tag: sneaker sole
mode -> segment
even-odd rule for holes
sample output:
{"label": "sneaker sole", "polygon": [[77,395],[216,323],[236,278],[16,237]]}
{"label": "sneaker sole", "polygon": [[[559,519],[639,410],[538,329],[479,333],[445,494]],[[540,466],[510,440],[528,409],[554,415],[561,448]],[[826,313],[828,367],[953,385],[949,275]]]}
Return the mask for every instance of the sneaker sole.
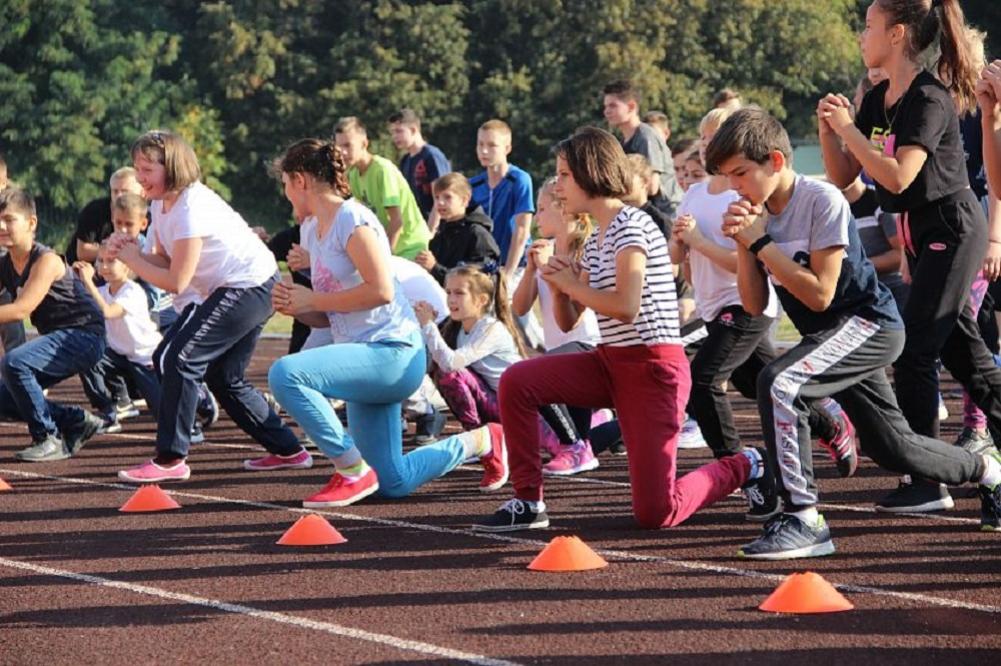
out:
{"label": "sneaker sole", "polygon": [[907,507],[887,507],[876,505],[875,510],[882,513],[896,513],[903,514],[922,513],[934,511],[943,511],[953,509],[955,505],[953,498],[949,496],[942,499],[924,503],[924,504]]}
{"label": "sneaker sole", "polygon": [[114,434],[122,432],[122,426],[119,424],[103,427],[99,432],[106,434]]}
{"label": "sneaker sole", "polygon": [[480,492],[487,493],[496,491],[500,489],[508,482],[509,478],[509,471],[506,471],[503,477],[499,480],[489,485],[484,486],[484,485],[479,486]]}
{"label": "sneaker sole", "polygon": [[744,559],[776,561],[805,558],[829,556],[835,553],[835,547],[832,540],[822,543],[791,550],[774,553],[747,554],[740,550],[738,552],[738,556]]}
{"label": "sneaker sole", "polygon": [[72,454],[64,452],[63,453],[55,454],[50,456],[34,458],[21,456],[20,454],[15,454],[16,459],[23,462],[48,462],[65,460],[71,458]]}
{"label": "sneaker sole", "polygon": [[677,448],[679,449],[690,450],[704,448],[708,447],[704,439],[703,440],[689,441],[679,441]]}
{"label": "sneaker sole", "polygon": [[368,489],[350,498],[344,500],[323,502],[318,502],[305,500],[301,503],[304,508],[335,508],[348,506],[361,500],[369,496],[374,493],[379,489],[379,485],[376,484]]}
{"label": "sneaker sole", "polygon": [[528,524],[516,525],[498,526],[474,525],[470,528],[474,531],[495,533],[512,532],[533,529],[541,529],[548,528],[550,524],[548,519]]}
{"label": "sneaker sole", "polygon": [[308,461],[296,463],[281,464],[262,467],[253,466],[249,460],[245,460],[243,463],[243,468],[248,471],[265,471],[285,469],[310,469],[313,465],[313,461],[311,457]]}
{"label": "sneaker sole", "polygon": [[992,533],[1001,532],[1001,526],[982,524],[980,530],[980,531],[985,532],[990,532]]}
{"label": "sneaker sole", "polygon": [[601,465],[597,459],[592,459],[592,460],[578,467],[565,470],[549,470],[543,467],[542,474],[548,476],[571,476],[580,473],[595,470]]}
{"label": "sneaker sole", "polygon": [[144,484],[159,483],[173,481],[187,481],[190,477],[190,468],[181,476],[169,476],[142,478],[137,478],[131,477],[126,471],[119,471],[118,476],[119,480],[137,484]]}

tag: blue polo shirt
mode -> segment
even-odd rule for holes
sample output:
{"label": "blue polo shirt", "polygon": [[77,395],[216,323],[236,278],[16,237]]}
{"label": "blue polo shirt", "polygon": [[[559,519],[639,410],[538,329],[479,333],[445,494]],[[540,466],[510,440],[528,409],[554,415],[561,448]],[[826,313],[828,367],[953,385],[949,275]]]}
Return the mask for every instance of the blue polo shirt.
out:
{"label": "blue polo shirt", "polygon": [[[506,263],[515,226],[515,217],[521,213],[535,213],[532,181],[530,176],[523,170],[513,165],[509,165],[508,172],[495,188],[490,189],[486,171],[470,179],[473,204],[481,206],[493,222],[493,235],[499,247],[501,264]],[[530,236],[526,241],[526,247],[531,241]],[[525,262],[524,254],[521,263]]]}

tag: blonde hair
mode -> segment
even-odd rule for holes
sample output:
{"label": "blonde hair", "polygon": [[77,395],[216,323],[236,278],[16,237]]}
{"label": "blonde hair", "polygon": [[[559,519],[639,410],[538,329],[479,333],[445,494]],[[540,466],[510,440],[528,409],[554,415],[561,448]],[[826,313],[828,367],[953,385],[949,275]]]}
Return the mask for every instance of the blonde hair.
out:
{"label": "blonde hair", "polygon": [[180,192],[200,179],[201,173],[197,158],[191,146],[180,136],[168,130],[154,130],[141,135],[133,144],[130,151],[133,161],[139,154],[149,160],[163,165],[165,169],[165,186],[168,191]]}
{"label": "blonde hair", "polygon": [[699,126],[699,131],[701,135],[711,131],[715,133],[732,114],[734,109],[723,107],[711,109],[701,120]]}
{"label": "blonde hair", "polygon": [[129,178],[136,179],[136,172],[134,168],[129,166],[123,166],[112,173],[109,179],[109,184]]}
{"label": "blonde hair", "polygon": [[336,124],[334,128],[334,134],[346,134],[350,132],[358,133],[367,138],[367,131],[365,126],[361,120],[355,116],[347,116],[341,118]]}
{"label": "blonde hair", "polygon": [[471,198],[472,191],[468,181],[461,173],[455,172],[451,172],[438,178],[432,182],[432,194],[437,195],[445,191],[450,191],[455,193],[462,197]]}
{"label": "blonde hair", "polygon": [[113,210],[118,210],[128,214],[140,215],[145,217],[148,209],[148,202],[141,196],[131,192],[127,192],[116,197],[112,203]]}
{"label": "blonde hair", "polygon": [[[584,213],[568,216],[564,211],[564,219],[573,222],[574,228],[568,236],[568,249],[573,260],[579,262],[583,259],[584,248],[587,240],[593,231],[593,226],[590,216]],[[539,197],[548,196],[554,201],[556,201],[552,191],[556,182],[556,177],[550,177],[540,186]]]}
{"label": "blonde hair", "polygon": [[[489,296],[486,311],[489,312],[492,308],[495,318],[505,326],[515,342],[519,355],[524,358],[527,354],[521,335],[515,325],[510,309],[505,280],[494,263],[489,270],[473,265],[461,265],[450,269],[446,275],[446,282],[449,278],[456,277],[466,279],[474,296],[485,295]],[[442,337],[451,348],[457,348],[458,336],[461,326],[461,322],[449,319],[442,326]]]}
{"label": "blonde hair", "polygon": [[510,126],[502,120],[498,119],[490,119],[482,124],[479,128],[479,131],[496,131],[504,133],[511,138],[512,135],[512,131]]}

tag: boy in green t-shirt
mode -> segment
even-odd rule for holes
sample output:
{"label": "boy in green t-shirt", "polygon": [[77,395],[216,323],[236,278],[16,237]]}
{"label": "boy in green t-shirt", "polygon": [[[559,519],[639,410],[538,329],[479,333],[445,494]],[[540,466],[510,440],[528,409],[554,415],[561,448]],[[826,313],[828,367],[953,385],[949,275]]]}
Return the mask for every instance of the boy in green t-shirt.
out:
{"label": "boy in green t-shirt", "polygon": [[366,128],[358,118],[350,116],[341,119],[334,128],[335,142],[349,168],[348,177],[352,195],[372,209],[385,227],[393,254],[412,260],[419,252],[428,248],[430,231],[418,207],[411,189],[404,176],[392,162],[369,152]]}

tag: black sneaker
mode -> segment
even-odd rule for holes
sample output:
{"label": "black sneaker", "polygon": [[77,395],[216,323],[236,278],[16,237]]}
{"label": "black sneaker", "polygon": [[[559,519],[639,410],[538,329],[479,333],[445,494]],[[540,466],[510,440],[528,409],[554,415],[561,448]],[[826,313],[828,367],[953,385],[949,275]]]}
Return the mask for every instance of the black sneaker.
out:
{"label": "black sneaker", "polygon": [[610,447],[609,451],[612,455],[621,456],[627,456],[627,450],[623,442],[621,440],[616,442]]}
{"label": "black sneaker", "polygon": [[830,533],[823,516],[818,516],[818,524],[812,527],[807,525],[794,515],[784,513],[780,513],[769,520],[765,525],[764,534],[756,540],[738,550],[738,556],[742,558],[764,560],[783,560],[831,555],[836,551]]}
{"label": "black sneaker", "polygon": [[445,413],[435,409],[433,413],[420,416],[415,419],[416,430],[415,435],[415,442],[418,444],[424,444],[435,440],[442,432],[447,422],[447,417]]}
{"label": "black sneaker", "polygon": [[994,441],[989,432],[978,433],[975,429],[965,426],[954,444],[973,454],[983,454],[994,447]]}
{"label": "black sneaker", "polygon": [[[989,488],[983,485],[978,486],[981,499],[981,530],[995,532],[1001,531],[1001,482],[992,488]],[[1001,464],[1001,454],[996,450],[989,455]]]}
{"label": "black sneaker", "polygon": [[947,510],[954,508],[954,502],[945,485],[926,481],[909,482],[901,481],[897,488],[877,503],[875,507],[876,511],[892,513],[916,513]]}
{"label": "black sneaker", "polygon": [[100,415],[103,422],[101,432],[109,434],[118,433],[122,431],[122,426],[119,420],[116,410],[113,409]]}
{"label": "black sneaker", "polygon": [[537,513],[532,510],[527,502],[513,498],[506,502],[492,515],[477,523],[472,526],[473,531],[496,532],[508,532],[529,529],[539,529],[549,527],[549,520],[545,511]]}
{"label": "black sneaker", "polygon": [[57,435],[49,434],[42,440],[34,442],[32,445],[16,453],[15,456],[18,460],[30,462],[38,462],[63,460],[69,458],[72,454],[67,451],[63,441]]}
{"label": "black sneaker", "polygon": [[764,466],[763,476],[757,479],[750,480],[740,488],[748,503],[748,510],[745,515],[745,519],[752,522],[764,522],[771,518],[781,511],[781,504],[777,491],[774,477],[768,463],[767,454],[764,449],[758,448],[757,450]]}
{"label": "black sneaker", "polygon": [[104,424],[103,420],[84,410],[82,419],[76,423],[68,427],[62,431],[62,436],[66,449],[70,456],[77,454],[82,448],[87,441],[95,435],[102,431]]}

